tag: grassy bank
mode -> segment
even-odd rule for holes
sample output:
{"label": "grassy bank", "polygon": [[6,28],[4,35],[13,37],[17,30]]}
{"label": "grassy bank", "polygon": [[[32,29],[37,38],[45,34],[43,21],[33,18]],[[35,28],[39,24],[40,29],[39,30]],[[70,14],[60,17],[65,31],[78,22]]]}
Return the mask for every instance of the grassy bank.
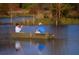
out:
{"label": "grassy bank", "polygon": [[59,20],[59,24],[64,25],[70,25],[73,24],[71,25],[75,24],[79,24],[79,19],[77,18],[63,18]]}

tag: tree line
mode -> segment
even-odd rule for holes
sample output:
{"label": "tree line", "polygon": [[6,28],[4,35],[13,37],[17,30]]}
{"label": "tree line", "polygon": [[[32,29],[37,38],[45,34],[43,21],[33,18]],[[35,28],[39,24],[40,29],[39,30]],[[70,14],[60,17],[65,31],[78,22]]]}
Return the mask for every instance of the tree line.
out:
{"label": "tree line", "polygon": [[[14,4],[11,6],[15,5],[14,6],[18,6],[18,8],[27,10],[28,10],[28,9],[32,11],[30,12],[34,13],[38,10],[48,10],[52,12],[53,17],[59,17],[57,18],[65,17],[78,18],[79,18],[79,3],[16,3],[18,4]],[[0,15],[8,15],[8,10],[9,12],[11,8],[9,3],[1,3],[0,6]],[[15,7],[15,8],[16,8],[17,7]],[[32,9],[33,10],[31,10],[31,9]]]}

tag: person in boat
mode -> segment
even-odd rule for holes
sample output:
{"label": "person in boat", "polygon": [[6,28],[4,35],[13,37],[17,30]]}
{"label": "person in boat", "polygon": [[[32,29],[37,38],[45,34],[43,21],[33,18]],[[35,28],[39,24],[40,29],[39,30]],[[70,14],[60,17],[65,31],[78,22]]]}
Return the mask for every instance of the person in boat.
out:
{"label": "person in boat", "polygon": [[[17,23],[16,24],[15,31],[16,33],[20,33],[22,29],[23,26]],[[18,39],[15,43],[15,47],[16,51],[20,50],[21,48],[21,44],[19,40]]]}
{"label": "person in boat", "polygon": [[44,34],[46,33],[46,28],[40,21],[38,28],[37,28],[35,33]]}
{"label": "person in boat", "polygon": [[15,32],[17,33],[21,32],[23,25],[21,25],[17,23],[16,22]]}

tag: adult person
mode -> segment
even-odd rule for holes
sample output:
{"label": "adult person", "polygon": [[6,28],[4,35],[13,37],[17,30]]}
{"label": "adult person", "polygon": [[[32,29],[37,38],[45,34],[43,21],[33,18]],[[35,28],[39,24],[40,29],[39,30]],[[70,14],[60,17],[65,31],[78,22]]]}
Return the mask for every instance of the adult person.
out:
{"label": "adult person", "polygon": [[40,21],[38,28],[37,28],[35,33],[44,34],[46,33],[46,28]]}
{"label": "adult person", "polygon": [[[16,24],[15,31],[16,33],[20,33],[23,26],[17,23]],[[16,51],[20,50],[21,46],[21,44],[19,40],[18,39],[15,43],[15,47]]]}

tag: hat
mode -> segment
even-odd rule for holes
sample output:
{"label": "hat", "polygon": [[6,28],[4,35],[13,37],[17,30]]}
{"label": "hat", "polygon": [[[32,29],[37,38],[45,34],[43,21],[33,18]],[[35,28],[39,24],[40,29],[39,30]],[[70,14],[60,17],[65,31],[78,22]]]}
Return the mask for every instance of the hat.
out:
{"label": "hat", "polygon": [[42,25],[41,21],[39,24],[40,25]]}

